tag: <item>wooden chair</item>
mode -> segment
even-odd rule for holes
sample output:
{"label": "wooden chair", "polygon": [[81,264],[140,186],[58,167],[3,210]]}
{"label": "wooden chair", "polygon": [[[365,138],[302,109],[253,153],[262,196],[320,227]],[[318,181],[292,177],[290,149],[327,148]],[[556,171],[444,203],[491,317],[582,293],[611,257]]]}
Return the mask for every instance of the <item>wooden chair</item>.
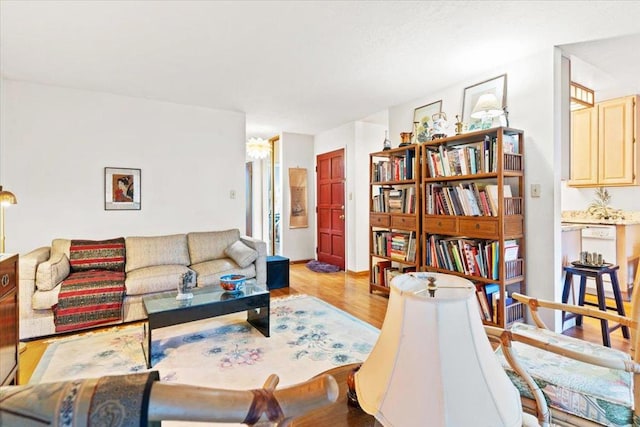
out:
{"label": "wooden chair", "polygon": [[[528,412],[536,414],[541,425],[576,426],[597,426],[604,425],[627,426],[640,426],[640,352],[636,353],[638,335],[637,331],[640,308],[638,293],[633,291],[630,315],[626,317],[592,308],[541,300],[514,293],[513,298],[527,305],[535,325],[515,323],[508,332],[498,328],[484,327],[491,340],[500,340],[501,347],[497,350],[508,374],[520,392],[524,408]],[[538,308],[558,310],[622,324],[631,328],[631,349],[630,354],[598,344],[595,344],[554,332],[548,329],[538,314]]]}

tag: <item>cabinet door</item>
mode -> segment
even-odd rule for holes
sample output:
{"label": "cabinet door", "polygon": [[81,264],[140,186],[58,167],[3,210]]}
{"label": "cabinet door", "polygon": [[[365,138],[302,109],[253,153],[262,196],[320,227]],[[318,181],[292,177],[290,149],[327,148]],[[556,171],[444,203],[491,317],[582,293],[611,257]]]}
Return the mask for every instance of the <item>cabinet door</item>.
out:
{"label": "cabinet door", "polygon": [[599,174],[598,178],[600,185],[615,185],[634,184],[635,149],[634,144],[634,97],[626,97],[598,103]]}
{"label": "cabinet door", "polygon": [[571,136],[570,179],[568,184],[571,186],[596,186],[598,182],[598,113],[596,108],[590,108],[572,112],[571,119]]}

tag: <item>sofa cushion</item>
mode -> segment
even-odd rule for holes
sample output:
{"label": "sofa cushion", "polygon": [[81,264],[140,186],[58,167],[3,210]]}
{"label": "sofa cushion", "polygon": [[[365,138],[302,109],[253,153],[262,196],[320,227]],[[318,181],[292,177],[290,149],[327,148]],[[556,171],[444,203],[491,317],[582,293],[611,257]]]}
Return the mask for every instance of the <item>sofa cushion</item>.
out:
{"label": "sofa cushion", "polygon": [[61,254],[65,254],[69,259],[70,255],[70,249],[71,239],[65,239],[57,238],[52,241],[51,248],[51,259],[56,255]]}
{"label": "sofa cushion", "polygon": [[[189,268],[183,265],[159,265],[141,268],[128,272],[125,279],[126,295],[139,295],[165,291],[177,291],[178,284],[181,283],[182,275],[190,271]],[[193,274],[192,282],[192,286],[195,286],[195,274]]]}
{"label": "sofa cushion", "polygon": [[186,266],[190,264],[186,235],[182,234],[147,237],[126,237],[126,273],[130,272],[135,269],[162,265],[181,265]]}
{"label": "sofa cushion", "polygon": [[71,240],[69,260],[72,272],[86,271],[95,269],[124,272],[125,260],[125,239],[121,237],[112,239],[95,241],[91,240]]}
{"label": "sofa cushion", "polygon": [[248,266],[256,260],[258,256],[258,252],[244,244],[241,240],[237,240],[226,248],[224,252],[228,257],[232,259],[242,268],[244,268]]}
{"label": "sofa cushion", "polygon": [[197,286],[200,287],[219,285],[221,276],[228,274],[239,274],[244,275],[248,278],[252,278],[256,276],[255,264],[251,264],[245,268],[240,268],[231,258],[222,258],[214,260],[207,261],[197,264],[191,265],[190,268],[197,272]]}
{"label": "sofa cushion", "polygon": [[226,257],[224,250],[231,244],[240,239],[240,234],[238,229],[230,229],[230,230],[207,232],[193,232],[187,234],[189,253],[191,260],[191,264],[197,264],[206,261],[218,259]]}
{"label": "sofa cushion", "polygon": [[36,273],[36,279],[35,283],[38,290],[45,291],[51,290],[66,278],[70,272],[70,265],[69,260],[64,253],[59,253],[48,260],[39,264]]}

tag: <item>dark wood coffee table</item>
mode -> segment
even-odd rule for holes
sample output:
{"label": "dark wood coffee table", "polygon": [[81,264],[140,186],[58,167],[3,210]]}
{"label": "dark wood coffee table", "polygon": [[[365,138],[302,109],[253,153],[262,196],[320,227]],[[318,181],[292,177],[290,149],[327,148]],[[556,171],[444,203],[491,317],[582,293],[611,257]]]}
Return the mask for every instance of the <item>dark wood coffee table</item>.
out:
{"label": "dark wood coffee table", "polygon": [[328,374],[333,376],[339,385],[339,393],[337,401],[331,404],[309,412],[304,415],[291,420],[290,426],[301,427],[315,427],[320,426],[343,427],[383,427],[373,416],[366,413],[358,407],[354,407],[347,404],[347,377],[352,370],[360,365],[360,363],[353,364],[341,366],[324,372],[321,374]]}
{"label": "dark wood coffee table", "polygon": [[148,368],[152,367],[151,361],[152,333],[154,329],[180,324],[237,312],[247,311],[247,321],[266,337],[270,336],[269,322],[270,300],[269,290],[256,284],[255,278],[246,281],[243,291],[234,294],[222,291],[220,287],[214,286],[193,289],[193,298],[186,300],[176,300],[177,291],[145,296],[143,298],[143,303],[148,319],[148,326],[145,326],[145,338],[142,343]]}

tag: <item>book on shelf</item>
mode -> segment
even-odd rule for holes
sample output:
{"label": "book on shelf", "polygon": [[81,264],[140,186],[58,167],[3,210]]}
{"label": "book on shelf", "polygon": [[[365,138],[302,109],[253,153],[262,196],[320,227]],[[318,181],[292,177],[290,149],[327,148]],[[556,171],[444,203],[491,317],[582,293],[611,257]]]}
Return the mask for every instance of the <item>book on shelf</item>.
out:
{"label": "book on shelf", "polygon": [[386,261],[380,261],[375,264],[374,277],[375,275],[376,281],[375,279],[376,284],[380,285],[381,286],[385,286],[385,278],[386,274],[385,271],[387,268],[391,268],[391,261],[390,261],[384,260]]}
{"label": "book on shelf", "polygon": [[482,320],[487,321],[492,321],[492,312],[491,314],[489,303],[485,294],[483,290],[476,290],[476,294],[481,311],[481,316]]}
{"label": "book on shelf", "polygon": [[519,251],[519,246],[516,240],[505,240],[504,245],[505,245],[504,254],[504,262],[513,261],[518,259]]}
{"label": "book on shelf", "polygon": [[[500,209],[499,203],[498,190],[498,185],[492,184],[488,184],[484,187],[486,192],[489,200],[489,204],[492,210],[493,216],[497,216]],[[512,194],[510,185],[504,183],[503,188],[503,198],[511,198]]]}

